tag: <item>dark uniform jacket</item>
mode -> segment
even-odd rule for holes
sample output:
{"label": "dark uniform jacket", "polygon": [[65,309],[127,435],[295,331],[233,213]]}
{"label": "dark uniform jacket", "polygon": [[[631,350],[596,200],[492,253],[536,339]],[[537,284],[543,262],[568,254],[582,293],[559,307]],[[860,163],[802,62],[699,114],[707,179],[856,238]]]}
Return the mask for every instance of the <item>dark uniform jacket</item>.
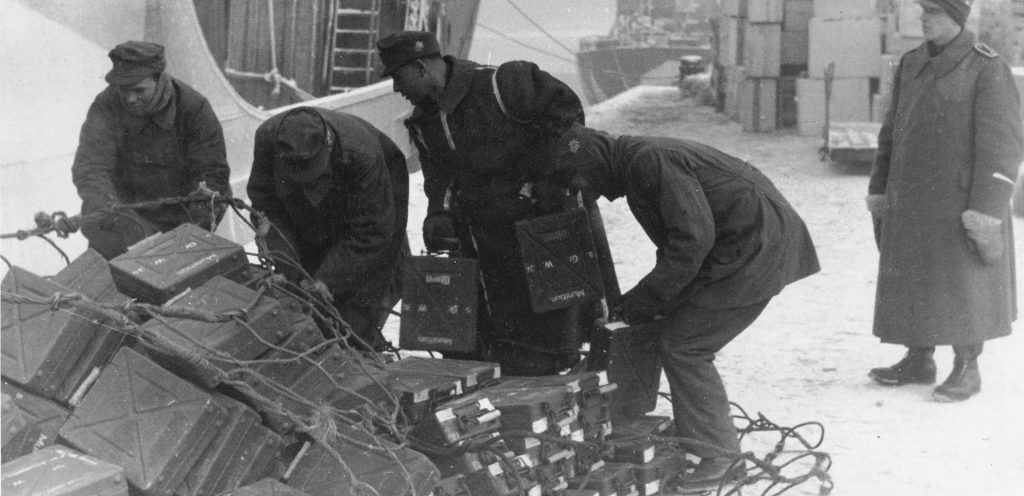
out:
{"label": "dark uniform jacket", "polygon": [[519,195],[523,184],[536,178],[538,168],[544,168],[535,159],[546,138],[575,121],[583,122],[582,103],[570,88],[532,63],[520,61],[508,62],[496,68],[446,56],[445,60],[451,72],[449,81],[438,105],[431,108],[418,106],[406,123],[422,163],[429,212],[444,210],[447,190],[454,192],[463,213],[474,223],[484,223],[492,220],[509,221],[532,216],[531,201]]}
{"label": "dark uniform jacket", "polygon": [[606,176],[604,195],[611,199],[625,196],[631,211],[646,233],[657,247],[655,268],[638,283],[652,291],[663,304],[662,313],[667,313],[685,303],[716,309],[737,308],[767,301],[788,284],[817,272],[819,267],[815,249],[804,222],[768,178],[748,163],[706,145],[682,139],[624,136],[613,138],[597,132],[594,138],[603,141],[597,159]]}
{"label": "dark uniform jacket", "polygon": [[[510,61],[496,68],[446,56],[450,78],[437,106],[418,106],[406,123],[421,160],[425,192],[428,199],[428,214],[454,210],[454,215],[468,226],[471,237],[462,232],[463,253],[478,258],[483,284],[479,332],[486,348],[483,358],[500,362],[503,369],[514,375],[554,374],[562,359],[546,353],[559,352],[563,357],[575,356],[579,337],[578,306],[541,313],[532,312],[513,222],[558,210],[541,206],[523,188],[545,174],[546,143],[574,122],[583,122],[582,104],[572,89],[528,61]],[[491,346],[496,335],[505,343]],[[523,344],[535,350],[526,352]]]}
{"label": "dark uniform jacket", "polygon": [[[1016,309],[1012,236],[1009,203],[1022,154],[1022,134],[1018,95],[1009,67],[989,47],[977,43],[975,35],[966,29],[937,56],[930,56],[927,43],[903,55],[894,81],[892,102],[879,136],[879,147],[869,186],[870,194],[884,194],[886,199],[882,225],[874,332],[884,342],[915,346],[968,344],[1008,334]],[[1005,255],[996,263],[986,264],[969,248],[960,214],[969,209],[1003,220]]]}
{"label": "dark uniform jacket", "polygon": [[[72,168],[73,181],[83,202],[82,213],[88,214],[116,203],[135,203],[186,195],[194,190],[202,180],[208,187],[226,197],[230,197],[229,172],[222,128],[207,99],[186,84],[171,77],[174,95],[168,107],[151,118],[133,117],[125,111],[119,99],[116,86],[109,86],[99,94],[91,106],[81,130],[79,144]],[[140,216],[164,232],[186,222],[199,223],[202,219],[191,219],[184,207],[167,206],[152,210],[138,210]]]}
{"label": "dark uniform jacket", "polygon": [[[254,208],[266,214],[277,229],[271,229],[267,239],[270,250],[298,260],[305,271],[326,285],[333,292],[336,304],[351,303],[360,306],[379,306],[386,299],[391,306],[400,295],[401,265],[409,250],[406,232],[408,205],[408,175],[404,155],[386,135],[358,117],[316,108],[337,138],[330,157],[333,174],[333,188],[316,208],[307,199],[300,184],[291,179],[287,164],[274,159],[274,144],[284,113],[268,119],[256,131],[253,163],[247,191]],[[297,280],[297,275],[285,266],[280,266],[285,274]]]}

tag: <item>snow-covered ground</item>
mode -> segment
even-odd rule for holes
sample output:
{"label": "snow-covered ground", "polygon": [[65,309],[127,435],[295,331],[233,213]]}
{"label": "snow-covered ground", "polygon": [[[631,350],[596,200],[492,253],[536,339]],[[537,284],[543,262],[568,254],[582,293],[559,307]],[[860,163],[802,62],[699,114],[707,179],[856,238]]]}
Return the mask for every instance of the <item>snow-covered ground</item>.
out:
{"label": "snow-covered ground", "polygon": [[[640,87],[588,109],[588,125],[617,134],[674,136],[701,141],[751,162],[772,179],[806,221],[816,245],[823,270],[788,287],[773,300],[759,320],[720,353],[716,362],[731,398],[753,416],[760,412],[779,425],[790,426],[812,420],[825,424],[825,441],[819,449],[832,455],[833,495],[852,496],[995,496],[1024,494],[1024,385],[1021,362],[1024,357],[1024,327],[1018,322],[1011,337],[988,342],[981,360],[983,393],[965,403],[945,404],[931,401],[931,386],[888,388],[873,384],[865,375],[871,367],[891,364],[902,356],[902,347],[881,344],[870,334],[878,257],[863,199],[867,188],[867,169],[838,167],[819,161],[817,150],[822,140],[788,133],[747,134],[722,115],[681,98],[675,87]],[[621,201],[601,204],[621,287],[629,290],[653,265],[654,249]],[[415,254],[422,246],[420,225],[426,210],[420,173],[411,177],[410,238]],[[941,347],[937,353],[940,382],[951,369],[952,350]],[[1024,256],[1024,219],[1015,219],[1018,261]],[[761,453],[776,437],[745,443],[744,449]],[[818,485],[812,481],[786,494],[818,495]],[[397,343],[397,319],[391,319],[385,334]],[[671,415],[669,402],[662,400],[654,414]],[[1024,288],[1024,267],[1019,267],[1017,288]]]}

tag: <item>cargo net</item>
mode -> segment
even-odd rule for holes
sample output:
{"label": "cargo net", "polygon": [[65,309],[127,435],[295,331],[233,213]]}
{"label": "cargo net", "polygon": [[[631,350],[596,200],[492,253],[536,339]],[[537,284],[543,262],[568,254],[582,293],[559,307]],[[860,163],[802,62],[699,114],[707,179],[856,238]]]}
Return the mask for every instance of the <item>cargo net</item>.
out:
{"label": "cargo net", "polygon": [[[320,286],[296,284],[270,269],[283,267],[302,272],[301,264],[285,254],[268,250],[266,237],[274,225],[240,199],[222,199],[213,194],[208,198],[176,198],[142,204],[117,206],[114,210],[202,202],[233,211],[254,231],[259,263],[268,273],[253,285],[257,294],[252,307],[219,312],[138,302],[102,303],[70,290],[46,296],[20,294],[3,290],[3,305],[37,305],[101,323],[106,328],[126,335],[154,354],[168,357],[221,392],[228,391],[258,412],[270,429],[298,440],[287,449],[290,466],[276,477],[307,490],[327,471],[339,478],[320,487],[348,486],[353,494],[469,495],[498,494],[563,494],[568,489],[597,489],[601,495],[614,486],[619,494],[630,494],[643,484],[642,494],[749,494],[777,495],[809,482],[819,481],[819,494],[831,493],[830,456],[818,450],[824,438],[824,427],[815,421],[784,428],[759,414],[755,419],[734,404],[734,417],[741,441],[769,434],[779,436],[766,454],[725,451],[697,440],[656,432],[617,432],[611,417],[583,422],[581,436],[554,427],[539,431],[500,415],[505,407],[494,408],[487,399],[501,395],[505,380],[482,384],[472,393],[462,389],[455,395],[430,399],[427,414],[411,412],[409,391],[394,388],[386,372],[388,359],[360,340],[333,306],[330,293]],[[297,301],[315,322],[322,334],[313,345],[298,349],[265,338],[253,326],[250,314],[261,297]],[[240,360],[180,331],[181,322],[233,323],[269,350],[253,360]],[[746,469],[742,477],[699,490],[685,489],[694,451],[713,452]],[[41,237],[59,249],[46,235],[65,237],[77,231],[83,217],[37,213],[36,228],[3,235],[6,240]],[[675,454],[672,463],[662,461],[656,470],[645,460],[631,460],[629,471],[620,467],[622,446],[637,442],[660,447],[662,454]],[[283,380],[265,371],[299,364],[301,380]],[[476,411],[454,414],[451,406],[475,395],[480,398]],[[70,402],[74,407],[89,388],[85,383]],[[303,387],[313,382],[327,385],[314,393]],[[378,459],[375,471],[366,469],[366,459]],[[545,447],[542,456],[525,441]],[[319,458],[317,464],[308,461],[314,452]],[[323,359],[334,352],[341,360]]]}

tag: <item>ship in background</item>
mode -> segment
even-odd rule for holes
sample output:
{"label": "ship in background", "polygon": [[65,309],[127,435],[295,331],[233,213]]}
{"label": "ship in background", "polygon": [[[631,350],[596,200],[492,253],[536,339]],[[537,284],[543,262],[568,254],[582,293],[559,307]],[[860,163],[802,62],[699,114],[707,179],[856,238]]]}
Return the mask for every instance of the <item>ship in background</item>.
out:
{"label": "ship in background", "polygon": [[584,95],[590,104],[599,103],[639,84],[675,85],[680,76],[680,70],[692,70],[696,56],[700,58],[699,68],[708,64],[711,51],[712,31],[710,22],[717,7],[716,0],[618,0],[617,15],[609,35],[589,37],[581,39],[577,56],[578,70]]}

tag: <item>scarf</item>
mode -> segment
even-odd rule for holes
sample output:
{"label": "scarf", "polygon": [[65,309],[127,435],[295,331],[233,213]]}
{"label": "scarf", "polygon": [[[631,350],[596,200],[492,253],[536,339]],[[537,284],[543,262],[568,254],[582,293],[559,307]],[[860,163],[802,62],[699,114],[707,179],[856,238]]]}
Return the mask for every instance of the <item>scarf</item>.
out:
{"label": "scarf", "polygon": [[161,72],[158,78],[153,99],[139,110],[134,112],[129,110],[126,111],[134,117],[147,118],[153,117],[165,109],[172,102],[175,93],[169,77],[166,72]]}

